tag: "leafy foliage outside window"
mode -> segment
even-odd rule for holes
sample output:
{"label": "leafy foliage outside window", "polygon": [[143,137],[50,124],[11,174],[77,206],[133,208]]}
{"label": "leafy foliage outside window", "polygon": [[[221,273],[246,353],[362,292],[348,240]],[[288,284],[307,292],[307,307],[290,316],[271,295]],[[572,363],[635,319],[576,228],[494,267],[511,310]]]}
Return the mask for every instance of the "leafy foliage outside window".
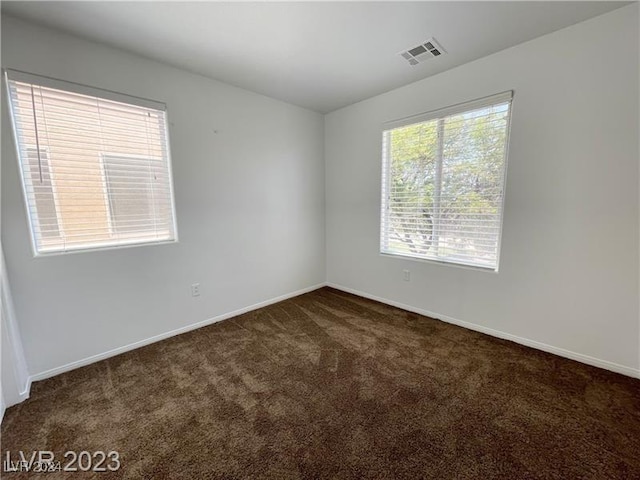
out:
{"label": "leafy foliage outside window", "polygon": [[382,235],[381,248],[382,252],[484,267],[496,269],[501,223],[510,101],[443,117],[399,127],[384,132],[384,169]]}

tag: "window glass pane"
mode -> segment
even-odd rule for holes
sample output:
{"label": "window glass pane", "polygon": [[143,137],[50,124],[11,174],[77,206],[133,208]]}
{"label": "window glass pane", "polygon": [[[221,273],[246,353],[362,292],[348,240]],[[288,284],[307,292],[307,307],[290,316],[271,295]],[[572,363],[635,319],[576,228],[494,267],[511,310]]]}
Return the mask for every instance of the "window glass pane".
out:
{"label": "window glass pane", "polygon": [[43,238],[58,238],[60,234],[53,189],[52,180],[48,159],[46,151],[41,151],[39,156],[37,148],[27,148],[29,178],[33,189],[35,200],[36,215],[39,220],[39,227]]}
{"label": "window glass pane", "polygon": [[12,117],[17,139],[34,243],[37,254],[175,240],[176,239],[169,153],[166,135],[166,113],[162,110],[78,93],[45,86],[47,81],[43,78],[43,85],[8,79],[9,85]]}
{"label": "window glass pane", "polygon": [[502,101],[460,113],[394,128],[385,132],[383,138],[383,192],[381,244],[381,252],[497,269],[500,235],[510,101]]}
{"label": "window glass pane", "polygon": [[390,213],[389,217],[391,226],[389,244],[392,249],[408,254],[426,255],[432,247],[433,223],[433,206],[436,171],[437,137],[437,122],[433,121],[391,130],[390,135],[391,182]]}
{"label": "window glass pane", "polygon": [[162,175],[162,168],[161,161],[142,157],[133,157],[105,155],[103,161],[109,200],[109,211],[112,227],[119,235],[129,232],[141,233],[145,232],[169,234],[170,224],[170,205],[162,202],[161,197],[166,197],[169,187],[168,179]]}

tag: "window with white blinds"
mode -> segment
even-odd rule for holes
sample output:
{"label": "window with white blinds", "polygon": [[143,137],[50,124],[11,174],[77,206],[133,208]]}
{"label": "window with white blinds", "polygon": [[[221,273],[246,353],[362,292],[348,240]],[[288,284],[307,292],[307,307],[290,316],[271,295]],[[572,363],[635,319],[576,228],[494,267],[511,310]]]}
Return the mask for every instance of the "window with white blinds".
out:
{"label": "window with white blinds", "polygon": [[5,74],[28,214],[35,254],[44,254],[141,244],[170,242],[177,240],[165,104],[11,70],[7,70]]}
{"label": "window with white blinds", "polygon": [[381,217],[381,253],[485,268],[497,271],[502,227],[503,201],[512,92],[505,93],[387,124],[383,136],[382,208]]}

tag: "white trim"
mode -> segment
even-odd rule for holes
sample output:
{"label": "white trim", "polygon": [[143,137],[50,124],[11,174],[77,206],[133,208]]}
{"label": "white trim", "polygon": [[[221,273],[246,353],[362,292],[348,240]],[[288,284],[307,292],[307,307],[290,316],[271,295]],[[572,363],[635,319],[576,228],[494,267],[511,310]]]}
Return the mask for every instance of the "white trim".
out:
{"label": "white trim", "polygon": [[339,290],[376,301],[405,310],[442,321],[486,334],[495,337],[507,340],[589,365],[597,367],[632,377],[640,379],[640,369],[636,369],[615,363],[568,350],[518,336],[480,325],[456,319],[452,317],[436,313],[391,300],[366,293],[347,287],[338,284],[327,282],[327,286]]}
{"label": "white trim", "polygon": [[27,377],[23,391],[19,392],[19,401],[20,403],[26,400],[30,397],[30,393],[31,385],[33,381],[33,376],[28,376],[30,377]]}
{"label": "white trim", "polygon": [[22,339],[16,317],[3,250],[0,245],[0,321],[1,325],[0,330],[6,330],[1,334],[6,334],[10,348],[11,362],[15,384],[15,391],[7,391],[3,386],[2,393],[6,408],[23,401],[29,397],[31,380],[28,369],[23,347]]}
{"label": "white trim", "polygon": [[142,240],[125,241],[117,244],[107,242],[87,244],[76,244],[73,249],[67,250],[42,250],[38,253],[34,255],[34,258],[75,254],[89,252],[99,252],[118,249],[145,246],[164,245],[178,243],[178,239],[172,240],[158,240],[150,241],[143,237]]}
{"label": "white trim", "polygon": [[116,102],[135,105],[144,108],[166,111],[166,103],[131,95],[69,81],[7,68],[4,71],[6,77],[10,80],[25,84],[30,84],[67,92],[93,97],[97,97]]}
{"label": "white trim", "polygon": [[505,207],[506,200],[507,178],[509,163],[509,148],[511,133],[511,126],[513,114],[513,103],[514,92],[512,89],[511,94],[511,98],[509,101],[508,115],[505,134],[504,154],[504,162],[502,184],[502,189],[500,211],[499,233],[497,241],[496,258],[495,272],[498,273],[500,265],[501,255],[502,240],[504,229]]}
{"label": "white trim", "polygon": [[18,132],[17,121],[12,94],[11,85],[6,71],[5,69],[3,76],[3,81],[5,84],[5,89],[7,100],[7,104],[11,119],[12,131],[17,162],[22,188],[24,203],[30,231],[31,248],[34,256],[39,252],[36,244],[35,235],[33,235],[33,220],[29,205],[29,200],[27,192],[24,186],[26,185],[25,180],[21,157],[20,144]]}
{"label": "white trim", "polygon": [[493,274],[498,274],[499,272],[492,267],[460,263],[456,261],[446,259],[446,257],[430,258],[423,258],[410,255],[412,254],[395,253],[379,252],[379,256],[381,257],[404,260],[415,262],[420,262],[449,267],[459,268]]}
{"label": "white trim", "polygon": [[269,305],[316,290],[325,286],[325,283],[318,284],[276,297],[227,313],[223,314],[145,339],[120,347],[76,361],[38,373],[30,376],[30,382],[42,380],[103,360],[162,340],[197,329],[215,323],[232,318]]}
{"label": "white trim", "polygon": [[[5,410],[15,405],[22,403],[30,397],[30,393],[31,385],[33,380],[32,376],[28,376],[25,381],[25,383],[22,391],[18,392],[17,400],[9,405],[5,403],[3,398],[3,406]],[[4,413],[0,417],[0,423],[2,417]]]}
{"label": "white trim", "polygon": [[28,379],[25,391],[21,393],[21,400],[29,398],[29,391],[32,382],[43,380],[99,361],[184,333],[247,313],[318,289],[326,286],[412,312],[496,337],[504,339],[566,358],[635,378],[640,378],[640,370],[628,367],[524,338],[500,331],[415,307],[330,282],[324,282],[302,289],[257,303],[231,312],[220,315],[114,349],[32,375]]}
{"label": "white trim", "polygon": [[177,215],[175,203],[175,193],[173,175],[172,159],[169,129],[168,111],[165,108],[164,115],[164,131],[163,131],[165,143],[165,147],[164,152],[166,156],[165,160],[167,165],[169,178],[169,191],[171,202],[173,225],[173,237],[177,243],[179,239],[177,220]]}
{"label": "white trim", "polygon": [[380,238],[380,252],[389,251],[389,237],[386,233],[389,226],[390,193],[391,189],[390,162],[387,161],[390,155],[390,130],[382,131],[381,158],[382,156],[381,175],[381,192],[380,196],[381,204],[381,208],[379,232]]}
{"label": "white trim", "polygon": [[31,385],[31,378],[29,377],[25,385],[25,390],[19,393],[18,397],[18,401],[8,405],[4,398],[4,391],[0,392],[0,425],[4,419],[4,415],[7,409],[13,406],[23,402],[29,398],[30,391]]}
{"label": "white trim", "polygon": [[493,105],[499,105],[505,103],[511,103],[513,98],[513,90],[509,90],[504,92],[461,103],[431,111],[389,121],[383,123],[383,131],[386,131],[414,124],[427,122],[436,119],[476,110]]}

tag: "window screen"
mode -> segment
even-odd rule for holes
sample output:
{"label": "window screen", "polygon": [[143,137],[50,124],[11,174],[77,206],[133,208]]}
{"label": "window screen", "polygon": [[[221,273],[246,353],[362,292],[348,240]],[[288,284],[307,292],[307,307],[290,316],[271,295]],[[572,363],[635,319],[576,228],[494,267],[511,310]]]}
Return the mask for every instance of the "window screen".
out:
{"label": "window screen", "polygon": [[7,71],[7,82],[27,208],[35,251],[40,254],[148,243],[175,241],[176,235],[165,108],[163,104],[19,72]]}
{"label": "window screen", "polygon": [[381,238],[381,253],[480,267],[497,270],[502,221],[503,200],[511,100],[512,93],[503,94],[392,123],[383,133],[383,168]]}

